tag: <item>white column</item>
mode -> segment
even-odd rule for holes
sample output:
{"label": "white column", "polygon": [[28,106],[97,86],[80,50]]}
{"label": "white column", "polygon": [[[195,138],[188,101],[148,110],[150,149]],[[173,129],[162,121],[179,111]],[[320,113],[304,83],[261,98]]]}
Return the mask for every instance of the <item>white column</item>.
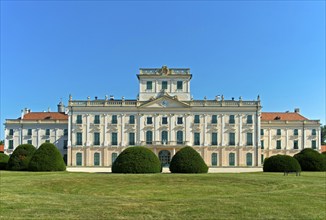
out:
{"label": "white column", "polygon": [[90,115],[88,113],[86,116],[86,124],[87,122],[86,129],[86,146],[90,146],[89,134],[90,128],[90,120],[89,119]]}
{"label": "white column", "polygon": [[141,135],[141,129],[143,126],[142,122],[141,124],[141,119],[142,115],[141,114],[137,114],[137,126],[136,124],[137,132],[136,142],[139,146],[140,145],[142,140]]}
{"label": "white column", "polygon": [[[71,125],[72,127],[71,123],[72,119],[72,115],[69,111],[68,116],[68,147],[71,147],[72,145],[71,140],[72,134],[71,131],[72,133]],[[38,137],[37,138],[38,140]],[[38,144],[38,141],[37,142]]]}
{"label": "white column", "polygon": [[[252,120],[253,118],[253,123],[252,123],[254,126],[254,132],[252,132],[253,136],[252,139],[254,148],[255,147],[257,147],[257,138],[256,140],[257,136],[256,138],[257,127],[258,127],[256,123],[258,122],[257,117],[258,119],[258,114],[257,112],[254,116],[253,114]],[[255,161],[253,157],[253,162]],[[257,167],[257,164],[256,165]]]}
{"label": "white column", "polygon": [[272,138],[272,129],[270,128],[268,128],[269,138],[268,145],[268,149],[271,150],[272,148],[272,142],[271,144]]}
{"label": "white column", "polygon": [[242,139],[242,115],[240,114],[238,114],[239,122],[239,131],[238,140],[239,138],[238,146],[243,146]]}
{"label": "white column", "polygon": [[36,129],[37,131],[37,147],[36,145],[37,149],[40,145],[40,128]]}
{"label": "white column", "polygon": [[104,140],[104,146],[108,146],[107,133],[108,118],[108,115],[106,114],[102,115],[104,116],[104,136],[103,134]]}
{"label": "white column", "polygon": [[288,145],[289,143],[289,138],[288,131],[289,133],[288,128],[285,128],[286,136],[286,138],[285,149],[289,149]]}
{"label": "white column", "polygon": [[222,121],[221,126],[221,146],[224,146],[224,125],[225,127],[224,122],[224,114],[221,114],[221,123]]}
{"label": "white column", "polygon": [[189,144],[187,143],[188,139],[187,136],[188,138],[187,130],[188,132],[187,125],[187,118],[188,114],[184,114],[185,127],[184,134],[184,139],[185,145]]}
{"label": "white column", "polygon": [[121,132],[120,130],[121,134],[121,139],[120,146],[125,146],[124,137],[124,114],[122,114],[120,115],[121,119]]}
{"label": "white column", "polygon": [[154,114],[153,117],[154,128],[153,137],[154,135],[153,140],[153,144],[155,144],[160,140],[159,136],[160,138],[159,132],[157,128],[158,127],[157,124],[158,120],[157,119],[158,114]]}
{"label": "white column", "polygon": [[172,128],[173,118],[173,114],[169,114],[169,132],[168,133],[169,137],[167,137],[171,139],[172,135]]}
{"label": "white column", "polygon": [[[58,130],[56,127],[54,130],[55,135],[54,140],[54,144],[57,140],[57,134]],[[58,147],[61,145],[58,143],[57,147]],[[50,139],[51,141],[51,136]]]}
{"label": "white column", "polygon": [[301,149],[304,149],[305,147],[306,142],[305,144],[306,140],[306,134],[305,129],[303,126],[302,132],[303,132],[302,136],[303,136],[301,147]]}
{"label": "white column", "polygon": [[316,130],[317,133],[315,134],[317,134],[316,145],[317,150],[320,151],[321,149],[321,130],[319,126]]}
{"label": "white column", "polygon": [[203,131],[204,131],[203,136],[203,140],[204,146],[207,146],[207,134],[206,130],[207,124],[207,114],[202,115],[205,117],[203,117],[204,121],[203,126],[204,126]]}
{"label": "white column", "polygon": [[22,141],[22,134],[23,130],[22,126],[18,129],[19,131],[19,144],[23,144]]}

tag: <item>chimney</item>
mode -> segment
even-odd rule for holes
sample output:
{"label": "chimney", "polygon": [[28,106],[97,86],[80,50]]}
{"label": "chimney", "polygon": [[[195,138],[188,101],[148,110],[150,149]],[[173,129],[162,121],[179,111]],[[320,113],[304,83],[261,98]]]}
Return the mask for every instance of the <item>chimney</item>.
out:
{"label": "chimney", "polygon": [[295,108],[294,111],[296,113],[300,113],[300,109],[299,108]]}
{"label": "chimney", "polygon": [[25,109],[21,110],[21,119],[22,119],[25,117],[23,116],[31,112],[31,110],[27,108],[23,108]]}

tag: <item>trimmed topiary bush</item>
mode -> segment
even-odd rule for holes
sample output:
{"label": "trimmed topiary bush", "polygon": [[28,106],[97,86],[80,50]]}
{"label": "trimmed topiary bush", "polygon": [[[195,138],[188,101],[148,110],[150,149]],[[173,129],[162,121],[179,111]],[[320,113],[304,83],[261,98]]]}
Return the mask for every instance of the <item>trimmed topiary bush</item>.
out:
{"label": "trimmed topiary bush", "polygon": [[300,152],[298,154],[294,155],[294,158],[298,160],[300,164],[303,171],[326,171],[326,157],[315,150],[313,149],[307,148],[305,149],[304,149]]}
{"label": "trimmed topiary bush", "polygon": [[7,165],[7,169],[10,170],[19,171],[23,171],[27,170],[31,159],[36,150],[36,149],[33,145],[29,144],[21,144],[23,145],[19,145],[14,151],[10,157]]}
{"label": "trimmed topiary bush", "polygon": [[9,156],[3,153],[0,153],[0,170],[4,170],[6,169],[9,158]]}
{"label": "trimmed topiary bush", "polygon": [[171,173],[207,173],[208,171],[208,167],[202,158],[197,151],[190,147],[184,147],[174,155],[169,166]]}
{"label": "trimmed topiary bush", "polygon": [[263,167],[263,171],[266,172],[300,172],[301,170],[301,168],[299,162],[294,158],[290,156],[286,155],[276,155],[265,159],[264,162]]}
{"label": "trimmed topiary bush", "polygon": [[135,147],[130,147],[124,150],[116,159],[112,166],[112,172],[115,173],[160,173],[161,171],[161,165],[160,161],[156,155],[150,150],[149,149],[144,147],[137,146]]}
{"label": "trimmed topiary bush", "polygon": [[31,171],[64,171],[66,170],[66,166],[62,156],[56,146],[51,143],[43,143],[36,151],[30,161],[28,169]]}

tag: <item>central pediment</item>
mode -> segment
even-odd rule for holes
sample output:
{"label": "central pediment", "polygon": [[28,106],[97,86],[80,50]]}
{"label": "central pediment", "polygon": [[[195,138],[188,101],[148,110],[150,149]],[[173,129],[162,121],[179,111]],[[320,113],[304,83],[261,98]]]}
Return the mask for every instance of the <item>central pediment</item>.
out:
{"label": "central pediment", "polygon": [[160,97],[149,101],[138,107],[141,108],[190,108],[190,107],[187,103],[180,101],[175,97],[172,97],[168,95],[165,95]]}

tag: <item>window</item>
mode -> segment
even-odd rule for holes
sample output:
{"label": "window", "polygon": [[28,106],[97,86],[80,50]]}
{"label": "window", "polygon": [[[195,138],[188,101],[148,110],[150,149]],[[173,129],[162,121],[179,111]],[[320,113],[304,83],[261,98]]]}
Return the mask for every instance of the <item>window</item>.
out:
{"label": "window", "polygon": [[82,153],[77,153],[76,156],[76,165],[78,166],[82,166]]}
{"label": "window", "polygon": [[32,140],[28,140],[27,143],[28,144],[32,144]]}
{"label": "window", "polygon": [[112,153],[111,158],[112,164],[113,164],[118,156],[118,154],[116,153]]}
{"label": "window", "polygon": [[50,134],[50,129],[46,129],[46,131],[45,135],[49,136]]}
{"label": "window", "polygon": [[235,123],[235,119],[234,115],[230,115],[229,118],[229,124],[234,124]]}
{"label": "window", "polygon": [[294,140],[293,145],[294,143],[293,148],[294,149],[298,149],[298,140]]}
{"label": "window", "polygon": [[100,124],[100,116],[99,115],[95,115],[94,120],[94,124]]}
{"label": "window", "polygon": [[253,123],[252,116],[253,115],[248,115],[247,118],[247,124],[252,124]]}
{"label": "window", "polygon": [[177,90],[182,90],[183,88],[183,82],[181,81],[177,81]]}
{"label": "window", "polygon": [[166,90],[167,88],[167,81],[162,81],[162,89]]}
{"label": "window", "polygon": [[200,116],[199,115],[195,115],[194,118],[194,123],[199,124],[200,122]]}
{"label": "window", "polygon": [[316,140],[312,140],[312,144],[310,145],[312,145],[312,149],[317,149]]}
{"label": "window", "polygon": [[264,140],[261,140],[261,149],[264,149]]}
{"label": "window", "polygon": [[14,132],[14,130],[13,129],[9,129],[9,135],[12,136],[13,136]]}
{"label": "window", "polygon": [[234,146],[235,144],[235,133],[229,133],[229,144],[230,146]]}
{"label": "window", "polygon": [[264,156],[265,155],[261,154],[261,164],[265,163],[264,162]]}
{"label": "window", "polygon": [[146,90],[152,90],[152,81],[147,81],[146,86]]}
{"label": "window", "polygon": [[247,144],[248,146],[252,146],[253,144],[253,134],[251,133],[247,133]]}
{"label": "window", "polygon": [[64,136],[67,136],[68,134],[68,129],[64,129]]}
{"label": "window", "polygon": [[146,144],[152,144],[152,135],[153,137],[152,131],[146,131]]}
{"label": "window", "polygon": [[248,166],[252,166],[252,153],[247,153],[246,156],[246,165]]}
{"label": "window", "polygon": [[68,140],[64,140],[63,145],[63,149],[67,149],[68,144]]}
{"label": "window", "polygon": [[98,132],[94,132],[94,145],[100,145],[100,133]]}
{"label": "window", "polygon": [[153,124],[152,117],[147,117],[147,124]]}
{"label": "window", "polygon": [[211,165],[213,166],[217,166],[217,153],[212,153],[211,158]]}
{"label": "window", "polygon": [[261,135],[264,135],[264,129],[261,129],[260,132]]}
{"label": "window", "polygon": [[183,117],[178,117],[177,120],[177,124],[183,124]]}
{"label": "window", "polygon": [[111,145],[117,145],[117,133],[116,132],[112,132],[111,137]]}
{"label": "window", "polygon": [[230,153],[229,156],[229,166],[234,166],[235,164],[235,153]]}
{"label": "window", "polygon": [[129,124],[135,124],[135,116],[134,115],[130,115],[129,118]]}
{"label": "window", "polygon": [[161,136],[161,143],[163,144],[167,144],[168,142],[168,132],[166,131],[162,131]]}
{"label": "window", "polygon": [[135,145],[135,133],[129,133],[129,145]]}
{"label": "window", "polygon": [[177,144],[183,144],[183,131],[177,131]]}
{"label": "window", "polygon": [[99,166],[100,164],[100,153],[96,152],[95,154],[94,152],[94,166]]}
{"label": "window", "polygon": [[50,143],[50,140],[46,140],[45,143]]}
{"label": "window", "polygon": [[27,135],[31,136],[32,134],[32,129],[28,129]]}
{"label": "window", "polygon": [[9,140],[9,144],[8,149],[13,149],[13,140]]}
{"label": "window", "polygon": [[217,124],[217,115],[212,115],[212,118],[211,123],[213,124]]}
{"label": "window", "polygon": [[316,129],[312,129],[312,135],[316,135]]}
{"label": "window", "polygon": [[217,145],[217,133],[212,133],[212,136],[211,145]]}
{"label": "window", "polygon": [[78,124],[82,124],[82,115],[77,115],[77,118],[76,123]]}
{"label": "window", "polygon": [[112,115],[112,119],[111,123],[113,124],[117,124],[117,115]]}
{"label": "window", "polygon": [[277,129],[277,135],[281,135],[281,129]]}
{"label": "window", "polygon": [[194,133],[194,145],[200,145],[200,133]]}
{"label": "window", "polygon": [[76,145],[82,145],[82,133],[81,132],[77,132],[77,133],[76,136],[77,134],[76,140],[77,138]]}
{"label": "window", "polygon": [[168,124],[168,122],[167,117],[162,117],[162,124]]}
{"label": "window", "polygon": [[281,140],[277,140],[276,147],[276,149],[281,149]]}
{"label": "window", "polygon": [[298,133],[298,129],[294,129],[294,135],[296,135],[297,137]]}

